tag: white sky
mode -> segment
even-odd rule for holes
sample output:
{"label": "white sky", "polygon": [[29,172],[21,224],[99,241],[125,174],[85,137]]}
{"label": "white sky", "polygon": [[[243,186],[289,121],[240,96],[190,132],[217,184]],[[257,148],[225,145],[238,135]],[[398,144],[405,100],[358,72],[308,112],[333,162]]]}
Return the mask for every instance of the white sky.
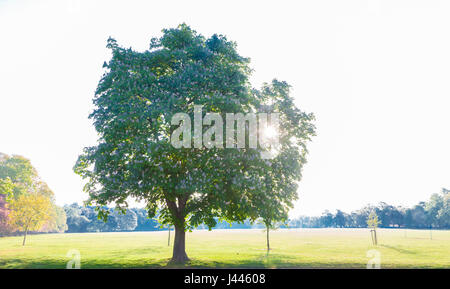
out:
{"label": "white sky", "polygon": [[379,201],[408,206],[427,199],[442,187],[450,187],[450,1],[398,1],[394,0],[312,1],[80,1],[16,1],[0,0],[0,151],[9,154],[19,154],[29,158],[56,195],[57,204],[80,202],[86,198],[80,177],[73,173],[72,168],[83,147],[96,144],[96,133],[87,117],[92,110],[94,91],[102,73],[102,64],[110,58],[105,46],[108,36],[113,36],[121,45],[139,50],[147,49],[151,37],[161,35],[160,29],[174,27],[184,22],[205,36],[220,33],[237,42],[241,55],[250,57],[255,71],[251,81],[256,86],[275,77],[289,82],[293,87],[293,95],[302,109],[316,114],[318,135],[310,146],[309,162],[304,169],[304,177],[299,191],[300,199],[291,215],[317,215],[326,209],[333,210],[338,208],[348,211]]}

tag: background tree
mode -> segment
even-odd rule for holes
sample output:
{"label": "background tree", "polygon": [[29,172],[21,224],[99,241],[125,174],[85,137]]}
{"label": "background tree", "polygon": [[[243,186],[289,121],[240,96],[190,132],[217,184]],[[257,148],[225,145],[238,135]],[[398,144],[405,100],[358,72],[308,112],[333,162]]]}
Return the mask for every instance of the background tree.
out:
{"label": "background tree", "polygon": [[137,226],[137,216],[133,210],[126,210],[125,213],[121,214],[121,213],[117,211],[113,213],[117,216],[117,231],[133,231]]}
{"label": "background tree", "polygon": [[6,235],[12,231],[12,229],[8,222],[8,213],[7,202],[12,198],[13,194],[14,185],[9,177],[2,179],[0,179],[0,236]]}
{"label": "background tree", "polygon": [[87,232],[87,227],[90,222],[90,221],[87,217],[82,214],[82,207],[78,206],[78,204],[73,204],[71,205],[65,205],[64,208],[67,218],[67,227],[68,225],[67,231],[70,232]]}
{"label": "background tree", "polygon": [[[313,116],[302,112],[294,106],[286,83],[274,81],[259,91],[251,88],[248,78],[250,73],[249,60],[238,55],[235,44],[221,35],[214,35],[207,40],[184,24],[174,29],[164,29],[162,37],[152,39],[149,51],[138,52],[120,47],[114,39],[109,39],[107,47],[112,50],[112,59],[105,65],[107,71],[99,83],[94,100],[96,108],[90,116],[100,137],[98,146],[86,148],[73,169],[88,181],[85,188],[90,196],[90,203],[100,207],[101,216],[106,219],[109,213],[101,208],[113,201],[121,211],[128,207],[127,199],[131,197],[145,202],[149,218],[154,217],[158,211],[161,224],[174,224],[175,236],[172,261],[183,262],[188,260],[185,250],[185,231],[203,224],[210,228],[216,226],[216,216],[231,222],[243,222],[247,219],[255,221],[258,217],[258,205],[275,200],[264,187],[266,177],[280,173],[287,178],[276,185],[277,202],[284,207],[290,207],[296,196],[296,187],[301,175],[301,169],[305,161],[306,143],[314,133]],[[231,113],[245,113],[262,111],[266,108],[280,109],[280,121],[283,125],[279,133],[282,153],[274,162],[262,159],[260,155],[261,149],[195,149],[187,148],[175,149],[170,142],[172,127],[170,121],[175,113],[182,112],[194,115],[194,105],[203,105],[204,112]],[[271,105],[270,100],[277,100],[275,104]]]}
{"label": "background tree", "polygon": [[446,227],[450,221],[449,215],[448,208],[449,191],[443,188],[439,194],[436,193],[432,195],[429,201],[425,204],[425,208],[428,219],[428,223],[434,227]]}
{"label": "background tree", "polygon": [[420,202],[420,203],[416,205],[412,208],[410,213],[413,226],[417,228],[427,228],[429,227],[428,223],[429,219],[425,208],[426,204],[425,202]]}
{"label": "background tree", "polygon": [[254,165],[259,166],[259,170],[249,171],[255,173],[255,179],[260,179],[255,185],[260,189],[251,195],[251,209],[255,215],[261,218],[266,230],[267,251],[271,250],[269,238],[271,229],[275,229],[279,227],[281,223],[286,224],[288,220],[288,215],[289,211],[293,206],[293,201],[297,199],[298,181],[301,181],[301,173],[302,167],[306,162],[306,151],[305,143],[314,132],[313,127],[310,123],[312,119],[312,115],[307,115],[301,112],[294,104],[293,100],[289,95],[289,85],[285,82],[280,82],[274,79],[270,84],[265,83],[260,91],[256,92],[259,98],[263,101],[257,112],[276,112],[280,114],[280,121],[283,125],[274,132],[278,135],[279,143],[276,147],[271,148],[273,154],[273,158]]}
{"label": "background tree", "polygon": [[134,208],[136,209],[132,209],[136,214],[138,219],[137,220],[137,227],[134,229],[137,231],[153,231],[158,230],[160,229],[160,225],[155,218],[149,218],[148,215],[147,211],[145,209],[139,208],[140,209]]}
{"label": "background tree", "polygon": [[53,209],[55,213],[55,217],[53,220],[53,227],[56,231],[61,233],[65,232],[68,228],[67,223],[67,217],[63,208],[55,205]]}
{"label": "background tree", "polygon": [[66,231],[68,227],[67,226],[67,218],[65,212],[63,208],[59,207],[52,203],[50,219],[39,229],[39,232],[55,232],[62,233]]}
{"label": "background tree", "polygon": [[335,215],[333,221],[336,227],[341,228],[345,227],[346,221],[345,215],[341,210],[337,210]]}
{"label": "background tree", "polygon": [[168,234],[168,246],[170,246],[171,232],[171,226],[170,224],[165,226],[166,228],[167,226]]}
{"label": "background tree", "polygon": [[276,230],[280,228],[281,224],[280,222],[273,220],[275,219],[266,218],[262,218],[260,222],[261,222],[261,224],[265,226],[264,231],[266,234],[266,242],[267,254],[269,254],[270,249],[271,251],[270,242],[270,230]]}
{"label": "background tree", "polygon": [[441,208],[438,212],[438,216],[437,217],[439,221],[439,224],[441,228],[450,228],[450,191],[445,189],[442,190],[443,198],[443,204]]}
{"label": "background tree", "polygon": [[47,223],[40,227],[40,231],[45,232],[63,232],[66,228],[65,221],[66,223],[64,211],[54,203],[54,194],[43,180],[39,176],[36,169],[34,168],[29,160],[21,156],[15,155],[11,156],[1,153],[0,154],[0,194],[7,194],[6,202],[8,203],[18,198],[23,195],[32,194],[40,195],[49,199],[52,205],[51,209],[52,211],[51,218],[47,220]]}
{"label": "background tree", "polygon": [[[432,195],[428,201],[420,202],[416,205],[410,208],[406,208],[399,206],[394,206],[381,202],[376,206],[368,205],[358,210],[354,211],[349,214],[342,212],[342,219],[345,219],[345,227],[355,227],[360,228],[367,227],[367,220],[371,212],[382,215],[383,221],[379,216],[380,227],[395,227],[414,228],[421,229],[430,228],[431,223],[433,228],[450,229],[450,192],[444,188],[440,193]],[[338,226],[336,220],[337,212],[335,216],[326,210],[320,217],[303,216],[289,220],[290,227],[329,227]]]}
{"label": "background tree", "polygon": [[[270,246],[270,230],[275,230],[279,228],[281,222],[287,222],[288,218],[288,208],[283,206],[282,204],[277,203],[276,200],[277,199],[257,205],[258,215],[261,217],[260,222],[265,227],[266,237],[267,255],[271,249]],[[266,184],[269,192],[267,193],[273,193],[274,187],[271,185]]]}
{"label": "background tree", "polygon": [[40,229],[47,221],[51,219],[53,211],[52,208],[52,203],[48,197],[34,193],[29,194],[22,194],[18,197],[12,200],[9,205],[10,212],[9,215],[9,221],[11,225],[19,231],[24,232],[23,247],[25,244],[28,231],[35,231]]}
{"label": "background tree", "polygon": [[381,222],[378,219],[378,217],[375,210],[372,210],[368,217],[367,222],[368,227],[371,228],[371,234],[374,246],[375,245],[377,245],[377,237],[376,230],[378,226]]}
{"label": "background tree", "polygon": [[320,222],[321,226],[326,227],[331,227],[333,224],[333,214],[331,214],[327,209],[322,215],[320,218]]}
{"label": "background tree", "polygon": [[4,198],[5,202],[10,200],[13,197],[14,193],[14,184],[9,177],[4,177],[6,178],[0,178],[0,195],[4,195]]}
{"label": "background tree", "polygon": [[6,194],[0,194],[0,236],[2,236],[6,235],[12,231],[12,230],[9,224],[8,219],[9,211],[7,207],[6,196]]}
{"label": "background tree", "polygon": [[364,228],[367,227],[367,221],[368,217],[373,210],[374,210],[373,206],[367,205],[361,209],[356,211],[356,219],[355,217],[356,226],[360,228]]}
{"label": "background tree", "polygon": [[[0,152],[0,178],[4,181],[9,179],[13,185],[13,196],[16,197],[23,193],[34,192],[38,192],[42,185],[36,170],[34,169],[29,160],[21,156],[15,155],[9,156]],[[51,193],[46,191],[41,193]]]}

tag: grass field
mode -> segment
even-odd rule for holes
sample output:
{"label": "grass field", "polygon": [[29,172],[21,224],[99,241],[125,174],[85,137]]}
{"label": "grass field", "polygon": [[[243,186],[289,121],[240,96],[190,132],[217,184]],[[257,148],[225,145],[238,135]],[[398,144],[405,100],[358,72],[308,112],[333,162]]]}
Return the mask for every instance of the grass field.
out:
{"label": "grass field", "polygon": [[[381,255],[381,268],[450,268],[450,231],[433,231],[431,240],[429,230],[410,230],[382,229],[378,231],[379,245],[375,247],[371,245],[368,229],[287,229],[271,232],[271,244],[273,248],[267,257],[265,249],[265,233],[261,230],[230,230],[196,231],[187,234],[187,253],[191,260],[187,267],[214,267],[225,268],[234,267],[253,268],[257,267],[276,268],[365,268],[369,258],[366,254],[368,250],[377,249]],[[66,256],[68,251],[72,249],[78,250],[81,255],[81,268],[145,268],[166,267],[171,255],[171,248],[167,244],[168,231],[164,232],[98,233],[68,234],[45,234],[28,236],[26,247],[21,246],[22,237],[0,238],[0,268],[65,268],[70,258]]]}

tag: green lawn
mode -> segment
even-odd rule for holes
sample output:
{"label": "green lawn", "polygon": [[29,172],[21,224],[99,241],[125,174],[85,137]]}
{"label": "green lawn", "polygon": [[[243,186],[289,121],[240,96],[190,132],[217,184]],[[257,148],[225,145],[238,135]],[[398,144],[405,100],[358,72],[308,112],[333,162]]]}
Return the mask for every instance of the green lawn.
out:
{"label": "green lawn", "polygon": [[[261,230],[230,230],[196,231],[187,234],[187,253],[192,261],[186,266],[197,267],[256,267],[279,268],[289,267],[312,268],[365,268],[368,260],[367,251],[376,248],[381,254],[381,268],[450,268],[450,231],[433,231],[431,240],[429,230],[394,230],[384,229],[378,231],[379,243],[377,247],[372,246],[368,229],[286,229],[271,232],[271,244],[273,248],[267,257],[265,249],[265,233]],[[22,237],[0,238],[0,268],[65,268],[70,258],[66,257],[67,252],[73,248],[81,253],[81,268],[137,268],[166,267],[171,255],[171,247],[167,246],[167,232],[96,233],[72,234],[52,234],[30,235],[27,239],[27,246],[21,247]]]}

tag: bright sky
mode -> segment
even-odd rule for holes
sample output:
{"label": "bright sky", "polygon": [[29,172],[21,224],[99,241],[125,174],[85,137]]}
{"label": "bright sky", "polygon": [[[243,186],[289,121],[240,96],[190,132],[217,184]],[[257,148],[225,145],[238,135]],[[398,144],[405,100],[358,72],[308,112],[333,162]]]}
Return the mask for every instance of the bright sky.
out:
{"label": "bright sky", "polygon": [[105,46],[108,36],[116,38],[119,44],[139,50],[147,49],[151,37],[161,35],[160,29],[174,27],[184,21],[205,36],[220,33],[237,42],[241,55],[250,57],[255,71],[251,81],[256,86],[275,77],[293,85],[293,95],[302,109],[316,114],[318,135],[310,145],[310,153],[299,192],[300,198],[291,215],[318,215],[325,209],[350,211],[371,203],[382,201],[397,205],[409,206],[427,199],[443,187],[450,187],[450,1],[422,0],[289,1],[111,1],[75,0],[35,1],[0,0],[0,152],[22,155],[30,159],[41,175],[55,193],[57,204],[80,202],[88,197],[82,191],[83,181],[71,170],[82,148],[96,143],[96,133],[87,117],[92,110],[94,91],[102,73],[102,64],[110,58]]}

